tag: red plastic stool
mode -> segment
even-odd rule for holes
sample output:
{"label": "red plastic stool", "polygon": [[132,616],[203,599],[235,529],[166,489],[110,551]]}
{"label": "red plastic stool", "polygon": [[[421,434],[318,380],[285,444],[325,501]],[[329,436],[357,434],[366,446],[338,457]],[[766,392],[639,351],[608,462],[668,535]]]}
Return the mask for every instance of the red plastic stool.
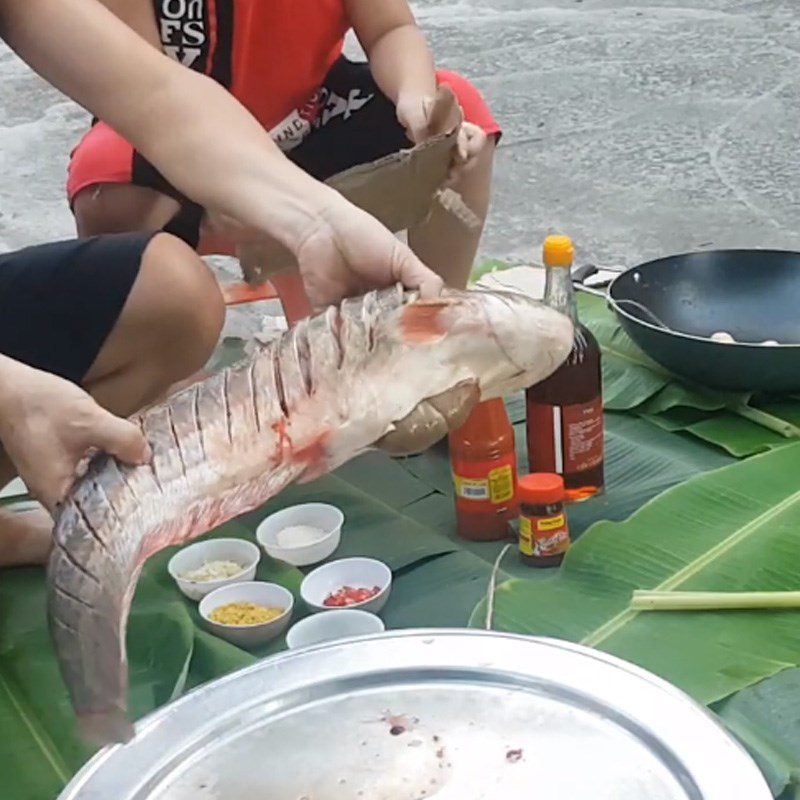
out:
{"label": "red plastic stool", "polygon": [[293,326],[297,322],[311,315],[312,308],[303,287],[302,281],[297,271],[275,274],[269,281],[259,286],[251,286],[243,282],[224,284],[221,287],[226,306],[232,306],[265,300],[276,299],[280,301],[289,326]]}

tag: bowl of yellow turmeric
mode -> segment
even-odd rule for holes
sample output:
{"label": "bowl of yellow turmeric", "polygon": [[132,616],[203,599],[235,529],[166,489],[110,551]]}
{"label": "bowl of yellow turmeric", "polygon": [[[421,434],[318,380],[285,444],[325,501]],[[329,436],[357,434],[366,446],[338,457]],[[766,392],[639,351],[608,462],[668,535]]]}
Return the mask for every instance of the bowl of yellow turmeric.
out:
{"label": "bowl of yellow turmeric", "polygon": [[210,632],[242,648],[250,648],[265,644],[282,634],[290,623],[295,600],[291,592],[278,584],[256,581],[248,581],[222,587],[206,595],[200,602],[198,610]]}

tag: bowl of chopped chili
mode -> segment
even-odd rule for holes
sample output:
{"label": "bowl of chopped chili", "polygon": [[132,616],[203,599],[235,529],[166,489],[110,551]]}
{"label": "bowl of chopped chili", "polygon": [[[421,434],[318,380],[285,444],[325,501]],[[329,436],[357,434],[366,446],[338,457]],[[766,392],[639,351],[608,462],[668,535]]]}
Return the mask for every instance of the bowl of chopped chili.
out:
{"label": "bowl of chopped chili", "polygon": [[392,582],[392,574],[390,568],[382,562],[374,559],[357,557],[332,561],[310,572],[302,582],[300,591],[302,599],[313,612],[321,612],[345,608],[356,608],[376,614],[382,610],[389,598]]}

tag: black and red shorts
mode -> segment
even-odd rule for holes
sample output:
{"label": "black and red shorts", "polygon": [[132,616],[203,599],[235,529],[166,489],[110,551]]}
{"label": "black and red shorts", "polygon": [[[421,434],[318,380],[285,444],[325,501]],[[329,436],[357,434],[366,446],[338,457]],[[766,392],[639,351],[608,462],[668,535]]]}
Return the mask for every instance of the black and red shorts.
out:
{"label": "black and red shorts", "polygon": [[[289,159],[315,178],[324,180],[346,169],[387,156],[411,145],[397,119],[394,104],[378,89],[367,62],[354,62],[342,57],[334,65],[317,95],[310,104],[287,118],[283,125],[270,132]],[[71,205],[78,193],[101,184],[129,184],[151,188],[185,202],[183,198],[154,167],[125,140],[106,124],[98,122],[91,128],[72,152],[68,173],[67,194]],[[462,108],[466,120],[482,128],[488,136],[499,139],[501,130],[483,97],[474,85],[459,75],[448,71],[438,71],[437,80],[452,89]],[[173,230],[184,238],[181,231]]]}
{"label": "black and red shorts", "polygon": [[42,244],[0,255],[0,354],[80,384],[86,376],[122,313],[139,273],[146,250],[155,233],[135,232]]}

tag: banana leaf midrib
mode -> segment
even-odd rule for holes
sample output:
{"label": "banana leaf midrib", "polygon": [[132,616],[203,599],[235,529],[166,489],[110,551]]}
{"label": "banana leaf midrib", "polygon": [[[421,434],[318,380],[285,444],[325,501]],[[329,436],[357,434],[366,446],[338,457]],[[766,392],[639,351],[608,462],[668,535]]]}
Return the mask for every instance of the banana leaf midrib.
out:
{"label": "banana leaf midrib", "polygon": [[[728,552],[754,532],[758,531],[764,524],[770,522],[800,500],[800,489],[787,498],[756,517],[724,539],[715,546],[699,556],[672,576],[658,585],[650,588],[654,591],[673,591],[690,579],[701,573],[703,568],[710,565],[719,557]],[[580,643],[592,647],[600,645],[643,612],[629,606],[597,629],[581,639]]]}

